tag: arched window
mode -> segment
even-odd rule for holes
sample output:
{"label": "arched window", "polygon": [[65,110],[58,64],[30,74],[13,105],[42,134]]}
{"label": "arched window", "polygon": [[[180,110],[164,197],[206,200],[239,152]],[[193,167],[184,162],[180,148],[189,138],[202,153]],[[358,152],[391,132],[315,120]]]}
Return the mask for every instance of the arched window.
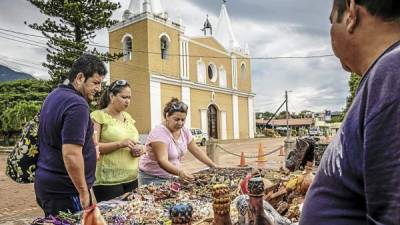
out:
{"label": "arched window", "polygon": [[242,63],[241,66],[241,74],[242,80],[246,80],[246,67],[245,63]]}
{"label": "arched window", "polygon": [[160,39],[161,49],[161,59],[166,60],[167,60],[168,56],[169,40],[169,39],[166,35],[162,35]]}
{"label": "arched window", "polygon": [[129,34],[125,34],[122,40],[123,50],[123,59],[124,61],[128,61],[132,59],[132,36]]}
{"label": "arched window", "polygon": [[212,64],[209,64],[207,72],[208,76],[208,78],[209,78],[211,82],[216,82],[217,80],[217,69],[215,65],[216,64],[210,63]]}

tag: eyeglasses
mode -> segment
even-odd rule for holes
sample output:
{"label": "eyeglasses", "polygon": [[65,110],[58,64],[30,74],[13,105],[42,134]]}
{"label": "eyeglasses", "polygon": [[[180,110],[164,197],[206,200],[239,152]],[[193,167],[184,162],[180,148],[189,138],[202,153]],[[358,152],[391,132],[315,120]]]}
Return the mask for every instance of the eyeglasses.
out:
{"label": "eyeglasses", "polygon": [[171,111],[179,112],[180,111],[185,111],[185,113],[188,109],[188,107],[185,103],[181,102],[176,102],[172,104],[172,109]]}
{"label": "eyeglasses", "polygon": [[117,82],[116,80],[112,86],[111,85],[110,91],[112,91],[115,87],[119,86],[123,86],[127,85],[127,81],[125,80],[117,80]]}

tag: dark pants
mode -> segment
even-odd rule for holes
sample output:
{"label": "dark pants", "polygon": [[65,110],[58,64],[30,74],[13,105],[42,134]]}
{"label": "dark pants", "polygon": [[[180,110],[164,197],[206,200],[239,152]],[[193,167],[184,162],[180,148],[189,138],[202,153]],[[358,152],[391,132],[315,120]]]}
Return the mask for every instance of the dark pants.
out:
{"label": "dark pants", "polygon": [[139,181],[135,180],[134,181],[126,183],[115,185],[97,185],[93,187],[93,189],[96,199],[98,202],[111,200],[124,194],[128,192],[131,192],[138,187],[138,182]]}
{"label": "dark pants", "polygon": [[82,209],[80,202],[79,196],[67,196],[69,197],[58,198],[46,200],[42,199],[36,198],[38,205],[42,208],[44,212],[46,217],[50,215],[57,216],[61,210],[63,212],[68,212],[75,213],[81,211]]}

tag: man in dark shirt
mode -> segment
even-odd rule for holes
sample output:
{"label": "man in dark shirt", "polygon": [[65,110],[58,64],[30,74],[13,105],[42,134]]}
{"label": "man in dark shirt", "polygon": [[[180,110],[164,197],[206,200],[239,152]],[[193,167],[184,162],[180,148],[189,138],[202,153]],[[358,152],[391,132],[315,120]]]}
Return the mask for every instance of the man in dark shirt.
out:
{"label": "man in dark shirt", "polygon": [[338,133],[326,150],[313,183],[308,191],[301,216],[300,225],[400,225],[400,68],[400,0],[333,0],[333,6],[330,18],[332,45],[335,54],[340,60],[345,70],[359,74],[362,78],[357,93]]}
{"label": "man in dark shirt", "polygon": [[43,210],[46,216],[51,215],[56,215],[61,211],[77,212],[89,206],[91,199],[89,191],[95,181],[96,152],[93,140],[93,125],[90,119],[88,102],[93,100],[95,94],[101,91],[101,83],[107,71],[103,63],[97,57],[89,55],[83,55],[74,63],[69,73],[69,85],[61,85],[49,94],[42,106],[39,125],[39,147],[40,151],[35,178],[35,190],[37,201],[40,206]]}

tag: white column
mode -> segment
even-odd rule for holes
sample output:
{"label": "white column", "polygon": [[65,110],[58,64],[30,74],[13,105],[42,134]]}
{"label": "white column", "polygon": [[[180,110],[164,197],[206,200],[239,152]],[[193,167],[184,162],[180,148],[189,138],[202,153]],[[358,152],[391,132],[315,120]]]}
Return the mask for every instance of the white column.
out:
{"label": "white column", "polygon": [[183,56],[184,52],[183,48],[184,50],[184,43],[181,39],[180,42],[180,72],[181,78],[184,78],[184,58]]}
{"label": "white column", "polygon": [[161,86],[159,82],[150,81],[150,102],[151,122],[151,128],[153,128],[161,123],[162,114],[161,113]]}
{"label": "white column", "polygon": [[254,118],[253,97],[249,97],[248,100],[248,113],[249,113],[248,117],[249,121],[248,120],[249,132],[249,138],[254,138]]}
{"label": "white column", "polygon": [[191,127],[191,113],[190,96],[190,88],[188,87],[182,86],[181,91],[182,101],[188,106],[188,110],[186,119],[185,126],[190,129]]}
{"label": "white column", "polygon": [[237,89],[237,58],[234,56],[233,55],[231,60],[232,68],[232,87],[233,89]]}
{"label": "white column", "polygon": [[182,54],[183,60],[183,79],[186,79],[187,67],[187,62],[185,54],[186,56],[186,41],[183,41],[183,56]]}
{"label": "white column", "polygon": [[[201,115],[200,116],[201,122],[200,120],[201,124],[201,129],[203,133],[208,133],[208,125],[207,110],[205,109],[201,109],[200,112]],[[210,135],[209,133],[208,135]]]}
{"label": "white column", "polygon": [[180,74],[182,79],[189,79],[189,46],[188,41],[180,39]]}
{"label": "white column", "polygon": [[239,122],[239,118],[238,101],[238,97],[237,95],[233,95],[232,97],[233,115],[233,133],[234,139],[239,139],[240,137]]}
{"label": "white column", "polygon": [[189,50],[189,42],[187,41],[185,41],[186,49],[186,79],[190,80],[188,79],[190,79],[189,76],[189,67],[190,63]]}
{"label": "white column", "polygon": [[221,111],[220,117],[221,123],[221,140],[226,140],[227,138],[227,115],[225,111]]}

